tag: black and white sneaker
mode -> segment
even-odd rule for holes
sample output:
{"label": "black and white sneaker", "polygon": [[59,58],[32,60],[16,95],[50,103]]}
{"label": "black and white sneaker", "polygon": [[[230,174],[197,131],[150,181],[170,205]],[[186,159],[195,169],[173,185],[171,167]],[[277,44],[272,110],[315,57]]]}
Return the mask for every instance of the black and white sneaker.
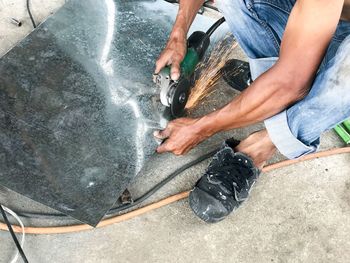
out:
{"label": "black and white sneaker", "polygon": [[224,66],[221,70],[223,78],[226,82],[229,85],[234,89],[242,92],[243,91],[252,83],[252,80],[250,70],[249,63],[241,60],[235,59],[231,59],[226,62]]}
{"label": "black and white sneaker", "polygon": [[221,221],[233,211],[238,208],[241,203],[247,198],[251,189],[258,177],[260,173],[259,169],[255,167],[252,160],[244,154],[233,150],[239,142],[232,140],[227,140],[222,147],[214,156],[205,173],[197,182],[189,197],[189,203],[191,208],[197,216],[206,222],[213,223]]}

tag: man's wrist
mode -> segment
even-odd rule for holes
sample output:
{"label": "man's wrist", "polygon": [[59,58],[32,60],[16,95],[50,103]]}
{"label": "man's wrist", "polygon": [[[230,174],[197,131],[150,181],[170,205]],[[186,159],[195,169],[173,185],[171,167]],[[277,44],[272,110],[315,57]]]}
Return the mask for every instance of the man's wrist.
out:
{"label": "man's wrist", "polygon": [[196,123],[194,124],[194,128],[198,134],[200,134],[206,137],[210,137],[219,132],[218,126],[217,125],[215,121],[212,116],[210,116],[206,115],[198,119]]}
{"label": "man's wrist", "polygon": [[177,26],[175,25],[170,35],[170,39],[179,40],[186,40],[187,33],[186,32],[184,28],[180,26]]}
{"label": "man's wrist", "polygon": [[180,35],[186,38],[189,28],[188,18],[185,12],[179,10],[176,20],[173,27],[171,35]]}

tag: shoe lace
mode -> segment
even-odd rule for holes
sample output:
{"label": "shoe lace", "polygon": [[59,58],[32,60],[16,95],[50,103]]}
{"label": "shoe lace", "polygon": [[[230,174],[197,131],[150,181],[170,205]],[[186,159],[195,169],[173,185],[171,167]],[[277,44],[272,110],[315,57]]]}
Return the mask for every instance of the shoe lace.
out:
{"label": "shoe lace", "polygon": [[253,176],[254,174],[253,170],[244,163],[248,161],[239,157],[235,157],[232,159],[231,157],[230,159],[224,158],[224,160],[213,169],[211,169],[208,173],[210,180],[216,180],[220,182],[225,188],[233,193],[235,190],[239,192],[247,186],[247,180]]}

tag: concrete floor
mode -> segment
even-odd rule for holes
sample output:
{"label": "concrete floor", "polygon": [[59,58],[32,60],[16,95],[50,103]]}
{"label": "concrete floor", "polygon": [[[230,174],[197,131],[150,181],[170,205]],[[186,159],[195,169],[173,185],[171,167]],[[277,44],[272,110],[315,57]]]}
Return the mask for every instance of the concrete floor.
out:
{"label": "concrete floor", "polygon": [[[103,228],[76,234],[52,235],[28,235],[24,250],[31,262],[255,262],[350,262],[350,176],[349,155],[341,155],[306,162],[262,175],[248,201],[233,215],[222,222],[212,225],[205,224],[195,217],[189,208],[186,200],[181,201],[119,224]],[[169,154],[158,156],[151,160],[143,173],[129,188],[136,197],[179,166],[215,147],[225,138],[232,135],[240,139],[262,126],[257,125],[246,129],[217,135],[195,149],[187,157],[175,157]],[[25,10],[25,1],[15,0],[0,0],[0,56],[31,31],[31,25]],[[208,160],[185,172],[149,200],[151,202],[177,192],[189,189],[206,168]],[[0,201],[13,209],[44,211],[51,211],[45,207],[0,187]],[[208,104],[200,106],[194,113],[199,115],[218,107],[235,94],[220,81]],[[33,14],[37,21],[41,21],[65,2],[64,0],[32,0]],[[1,255],[0,262],[8,262],[15,249],[8,232],[0,232]],[[343,145],[333,132],[328,132],[322,138],[322,149]],[[26,225],[78,223],[74,221],[27,221]],[[7,17],[14,17],[23,21],[24,25],[19,29],[8,23]],[[283,158],[279,155],[272,161],[277,161]]]}

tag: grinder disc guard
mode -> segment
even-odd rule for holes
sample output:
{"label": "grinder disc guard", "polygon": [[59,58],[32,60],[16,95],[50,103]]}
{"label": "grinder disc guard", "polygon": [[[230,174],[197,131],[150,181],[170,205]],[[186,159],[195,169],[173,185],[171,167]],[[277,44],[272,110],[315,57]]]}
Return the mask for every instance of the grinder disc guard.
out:
{"label": "grinder disc guard", "polygon": [[184,113],[185,107],[190,93],[190,89],[191,83],[187,78],[183,78],[177,84],[172,86],[169,92],[170,104],[170,108],[172,116],[178,118],[176,117],[181,117]]}

